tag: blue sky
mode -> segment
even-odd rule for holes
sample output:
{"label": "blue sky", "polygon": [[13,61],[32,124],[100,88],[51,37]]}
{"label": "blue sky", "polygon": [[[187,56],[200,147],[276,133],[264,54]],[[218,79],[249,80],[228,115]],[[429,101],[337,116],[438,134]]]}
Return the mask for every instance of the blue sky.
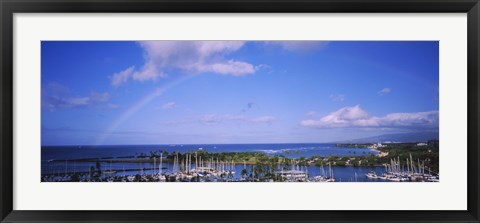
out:
{"label": "blue sky", "polygon": [[42,66],[41,70],[42,98],[41,124],[42,145],[185,144],[208,143],[268,143],[331,142],[394,133],[438,131],[439,64],[438,41],[332,41],[328,42],[310,41],[147,41],[143,42],[91,41],[43,41],[42,46]]}

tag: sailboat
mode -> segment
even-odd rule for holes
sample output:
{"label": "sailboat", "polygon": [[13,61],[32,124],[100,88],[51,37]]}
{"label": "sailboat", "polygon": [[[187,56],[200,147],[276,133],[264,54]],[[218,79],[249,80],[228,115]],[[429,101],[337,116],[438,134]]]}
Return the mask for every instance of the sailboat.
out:
{"label": "sailboat", "polygon": [[335,182],[335,178],[333,176],[333,171],[331,167],[331,162],[329,162],[329,171],[330,175],[326,180],[326,182]]}
{"label": "sailboat", "polygon": [[372,171],[370,172],[366,174],[365,174],[367,178],[372,179],[377,179],[380,177],[378,176],[377,175],[375,171]]}
{"label": "sailboat", "polygon": [[102,173],[107,174],[113,174],[117,172],[113,170],[112,169],[112,161],[110,161],[110,170],[106,170]]}

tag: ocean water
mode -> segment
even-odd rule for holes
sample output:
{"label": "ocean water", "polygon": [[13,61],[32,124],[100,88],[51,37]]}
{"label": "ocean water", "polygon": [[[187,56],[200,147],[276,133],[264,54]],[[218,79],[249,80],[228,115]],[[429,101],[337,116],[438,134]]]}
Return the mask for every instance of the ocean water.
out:
{"label": "ocean water", "polygon": [[357,156],[375,154],[379,152],[366,148],[350,148],[336,147],[335,144],[191,144],[187,145],[126,145],[104,146],[42,146],[41,151],[41,161],[69,159],[96,158],[109,157],[134,156],[141,153],[150,154],[150,151],[157,151],[159,150],[171,152],[194,152],[200,150],[205,150],[210,153],[227,152],[263,152],[271,156],[276,155],[284,155],[289,158],[293,158],[317,156]]}

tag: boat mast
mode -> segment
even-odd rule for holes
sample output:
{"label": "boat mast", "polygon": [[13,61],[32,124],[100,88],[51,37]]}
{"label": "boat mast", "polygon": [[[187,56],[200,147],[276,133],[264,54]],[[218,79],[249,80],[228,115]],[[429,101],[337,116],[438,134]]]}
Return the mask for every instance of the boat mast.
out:
{"label": "boat mast", "polygon": [[152,176],[153,177],[156,171],[155,172],[156,168],[156,157],[152,157],[154,158],[154,162]]}
{"label": "boat mast", "polygon": [[162,164],[163,158],[163,153],[161,153],[160,161],[159,168],[159,176],[161,176],[162,170],[162,166],[163,162]]}

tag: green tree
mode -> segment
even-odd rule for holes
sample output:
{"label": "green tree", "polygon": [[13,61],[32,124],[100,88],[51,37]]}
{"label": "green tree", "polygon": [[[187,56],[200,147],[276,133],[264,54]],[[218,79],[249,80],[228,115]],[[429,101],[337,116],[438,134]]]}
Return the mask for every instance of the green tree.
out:
{"label": "green tree", "polygon": [[247,174],[247,170],[245,169],[243,169],[241,173],[242,177],[244,177],[245,178]]}

